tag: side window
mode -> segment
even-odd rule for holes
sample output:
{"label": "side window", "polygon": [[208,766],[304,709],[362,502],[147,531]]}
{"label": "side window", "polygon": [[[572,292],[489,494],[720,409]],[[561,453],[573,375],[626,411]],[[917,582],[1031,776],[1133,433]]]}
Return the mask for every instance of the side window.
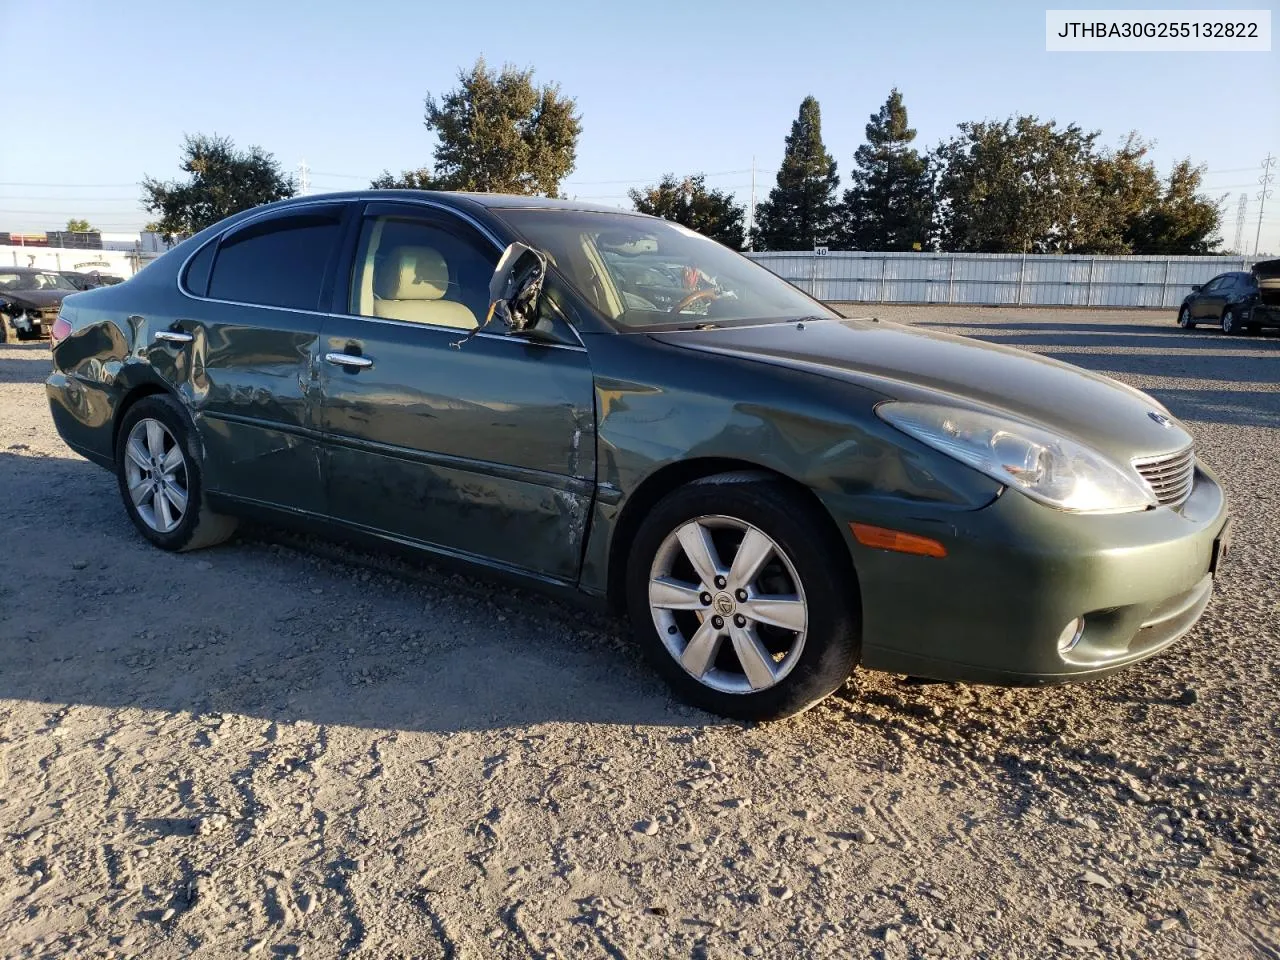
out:
{"label": "side window", "polygon": [[316,310],[330,257],[340,232],[341,208],[335,207],[273,218],[234,232],[219,245],[208,286],[208,297],[259,305]]}
{"label": "side window", "polygon": [[1207,293],[1220,291],[1223,287],[1225,277],[1216,277],[1210,281],[1203,287],[1201,292]]}
{"label": "side window", "polygon": [[499,253],[479,237],[470,237],[461,224],[456,228],[429,220],[392,216],[366,217],[355,256],[351,281],[349,312],[357,315],[471,330],[483,320],[488,308],[488,288]]}
{"label": "side window", "polygon": [[211,267],[217,247],[216,239],[205,244],[188,263],[183,279],[183,284],[188,291],[194,295],[204,297],[207,292]]}

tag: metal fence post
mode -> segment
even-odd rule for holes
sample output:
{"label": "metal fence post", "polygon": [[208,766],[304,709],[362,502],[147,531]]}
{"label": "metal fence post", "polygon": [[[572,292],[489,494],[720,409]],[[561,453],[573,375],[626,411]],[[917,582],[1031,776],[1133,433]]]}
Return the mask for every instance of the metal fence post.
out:
{"label": "metal fence post", "polygon": [[1087,282],[1086,299],[1086,307],[1091,307],[1093,304],[1093,288],[1094,284],[1095,268],[1097,260],[1096,256],[1092,256],[1089,261],[1089,273]]}
{"label": "metal fence post", "polygon": [[947,302],[949,306],[954,303],[953,295],[956,258],[953,253],[949,258],[948,296]]}
{"label": "metal fence post", "polygon": [[1160,306],[1163,307],[1167,306],[1169,279],[1170,271],[1170,258],[1166,257],[1164,263],[1164,275],[1161,286],[1161,291]]}
{"label": "metal fence post", "polygon": [[1016,300],[1017,305],[1023,305],[1023,288],[1025,276],[1026,260],[1026,253],[1024,252],[1021,257]]}
{"label": "metal fence post", "polygon": [[884,294],[885,280],[887,272],[887,257],[881,256],[881,268],[878,289],[878,295],[877,302],[884,303]]}

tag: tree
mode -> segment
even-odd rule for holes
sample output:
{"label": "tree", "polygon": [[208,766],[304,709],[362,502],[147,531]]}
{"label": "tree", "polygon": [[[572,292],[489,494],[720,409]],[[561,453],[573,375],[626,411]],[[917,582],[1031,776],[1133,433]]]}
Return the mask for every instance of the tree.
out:
{"label": "tree", "polygon": [[757,207],[753,244],[761,249],[782,250],[808,249],[831,239],[837,227],[837,210],[836,191],[839,181],[836,162],[827,152],[822,140],[820,108],[817,99],[809,95],[803,101],[786,142],[783,161],[770,196]]}
{"label": "tree", "polygon": [[403,171],[398,176],[385,169],[382,174],[371,182],[371,189],[405,189],[428,190],[442,189],[439,185],[430,169],[422,168],[417,170],[409,170]]}
{"label": "tree", "polygon": [[707,188],[703,173],[678,180],[673,174],[666,174],[656,186],[628,190],[636,211],[656,216],[678,223],[734,249],[741,249],[744,238],[744,208],[735,202],[731,193]]}
{"label": "tree", "polygon": [[373,184],[425,189],[438,189],[557,196],[561,181],[573,170],[581,127],[575,101],[562,95],[558,85],[534,86],[532,69],[521,70],[505,64],[500,71],[490,70],[482,57],[469,70],[459,71],[459,87],[437,99],[429,93],[425,99],[425,127],[437,136],[432,168],[403,172],[398,178],[385,171]]}
{"label": "tree", "polygon": [[1205,170],[1204,166],[1193,166],[1188,158],[1175,164],[1164,184],[1163,194],[1151,208],[1130,224],[1129,235],[1135,253],[1174,255],[1205,255],[1223,242],[1216,234],[1221,225],[1222,209],[1226,193],[1215,202],[1199,192]]}
{"label": "tree", "polygon": [[909,127],[907,113],[901,93],[895,88],[879,111],[872,115],[865,129],[867,141],[855,151],[851,188],[844,193],[842,209],[844,243],[853,249],[894,251],[921,250],[930,246],[933,227],[933,184],[927,161],[910,145],[917,133]]}
{"label": "tree", "polygon": [[1064,253],[1088,251],[1105,230],[1104,213],[1093,182],[1094,144],[1098,132],[1087,133],[1074,124],[1059,129],[1054,121],[1040,122],[1035,116],[1021,116],[1000,122],[960,123],[960,134],[936,150],[933,159],[938,167],[938,199],[941,209],[941,236],[944,249],[957,252],[995,252]]}
{"label": "tree", "polygon": [[229,138],[197,134],[185,136],[180,167],[191,176],[185,181],[159,181],[149,176],[144,179],[142,204],[150,213],[159,214],[159,231],[167,241],[178,235],[191,235],[228,216],[261,204],[293,196],[297,192],[293,178],[283,174],[273,155],[254,145],[240,152]]}
{"label": "tree", "polygon": [[67,221],[66,232],[92,232],[94,229],[87,219],[77,218],[72,218]]}

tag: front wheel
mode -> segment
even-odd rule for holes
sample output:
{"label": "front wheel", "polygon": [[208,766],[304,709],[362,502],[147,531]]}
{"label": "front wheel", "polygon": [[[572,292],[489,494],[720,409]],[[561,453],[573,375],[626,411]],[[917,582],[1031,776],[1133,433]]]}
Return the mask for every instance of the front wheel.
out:
{"label": "front wheel", "polygon": [[116,455],[117,479],[127,512],[137,528],[150,542],[163,549],[176,552],[192,550],[216,544],[228,538],[236,527],[235,519],[210,511],[204,499],[202,470],[192,444],[192,432],[187,417],[177,402],[168,396],[156,395],[144,398],[129,408],[120,427]]}
{"label": "front wheel", "polygon": [[1177,322],[1179,326],[1184,329],[1194,329],[1196,325],[1195,322],[1191,317],[1190,308],[1184,305],[1181,309],[1178,316]]}
{"label": "front wheel", "polygon": [[1229,335],[1235,335],[1241,332],[1241,326],[1233,308],[1229,307],[1224,310],[1221,319],[1221,328],[1223,333]]}
{"label": "front wheel", "polygon": [[855,667],[860,651],[858,588],[844,547],[825,512],[770,476],[728,474],[695,482],[670,493],[645,519],[633,545],[628,568],[627,605],[637,641],[680,699],[710,712],[739,719],[769,720],[801,713],[841,686]]}

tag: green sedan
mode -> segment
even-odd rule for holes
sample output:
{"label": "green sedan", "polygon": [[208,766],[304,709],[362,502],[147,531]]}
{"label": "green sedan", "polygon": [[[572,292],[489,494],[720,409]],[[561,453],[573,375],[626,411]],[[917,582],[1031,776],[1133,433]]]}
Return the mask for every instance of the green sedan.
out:
{"label": "green sedan", "polygon": [[1153,398],[1116,381],[1029,353],[873,320],[845,320],[760,266],[676,224],[616,210],[537,198],[377,190],[293,199],[238,214],[186,240],[127,282],[68,297],[56,323],[48,395],[57,429],[73,449],[116,474],[124,507],[143,537],[171,552],[215,545],[245,516],[455,560],[487,574],[627,611],[638,643],[681,698],[717,714],[762,720],[801,712],[841,686],[857,665],[925,677],[991,683],[1045,683],[1097,676],[1155,654],[1186,634],[1206,607],[1227,539],[1225,494],[1178,421]]}

